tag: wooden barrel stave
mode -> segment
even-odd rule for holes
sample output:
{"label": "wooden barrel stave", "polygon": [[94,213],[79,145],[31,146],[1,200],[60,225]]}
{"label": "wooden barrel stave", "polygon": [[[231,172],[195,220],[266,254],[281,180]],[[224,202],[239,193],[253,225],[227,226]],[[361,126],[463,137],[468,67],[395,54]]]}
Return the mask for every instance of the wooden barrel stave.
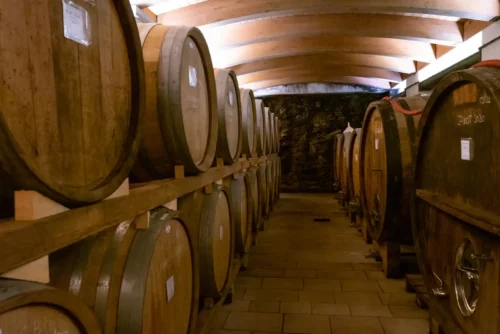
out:
{"label": "wooden barrel stave", "polygon": [[255,99],[256,107],[256,121],[257,127],[256,125],[257,139],[257,147],[256,151],[259,156],[263,156],[268,153],[267,146],[267,139],[266,124],[267,120],[265,111],[265,107],[263,101],[259,99]]}
{"label": "wooden barrel stave", "polygon": [[241,256],[245,255],[248,252],[251,245],[253,230],[252,222],[253,220],[253,205],[252,196],[250,188],[253,185],[249,184],[248,178],[242,175],[241,177],[235,178],[229,178],[229,189],[230,205],[234,229],[234,243],[235,253]]}
{"label": "wooden barrel stave", "polygon": [[342,176],[342,156],[344,141],[344,134],[338,134],[335,136],[334,155],[334,190],[339,192],[341,188],[341,184],[340,184]]}
{"label": "wooden barrel stave", "polygon": [[[346,185],[348,196],[348,212],[350,216],[351,224],[356,224],[356,216],[359,210],[357,209],[360,207],[359,176],[359,136],[361,133],[361,129],[354,129],[350,136],[346,149],[346,165],[347,187]],[[357,150],[354,148],[357,147]],[[356,146],[356,142],[358,143]]]}
{"label": "wooden barrel stave", "polygon": [[250,158],[255,151],[257,147],[257,125],[256,104],[254,96],[253,91],[248,89],[240,89],[241,100],[242,110],[242,154],[246,154]]}
{"label": "wooden barrel stave", "polygon": [[101,333],[101,329],[97,320],[89,308],[80,300],[67,292],[41,284],[23,281],[7,280],[0,280],[0,329],[5,333],[38,333],[42,334],[63,333],[74,334]]}
{"label": "wooden barrel stave", "polygon": [[197,28],[138,23],[143,45],[143,52],[145,61],[147,100],[141,147],[133,172],[134,178],[139,181],[149,181],[173,177],[174,165],[183,165],[187,174],[194,174],[205,171],[211,167],[216,151],[218,130],[217,93],[214,73],[208,47],[202,34]]}
{"label": "wooden barrel stave", "polygon": [[267,200],[268,195],[266,167],[266,163],[262,163],[257,166],[257,171],[256,173],[258,182],[259,196],[259,205],[260,209],[259,216],[259,220],[261,223],[261,227],[263,222],[267,217],[269,213],[268,198]]}
{"label": "wooden barrel stave", "polygon": [[256,234],[258,230],[258,224],[260,221],[261,204],[259,196],[259,185],[257,175],[257,167],[250,167],[245,174],[245,180],[247,187],[249,191],[249,204],[251,208],[252,214],[252,230],[253,234]]}
{"label": "wooden barrel stave", "polygon": [[218,131],[216,157],[223,159],[225,164],[231,164],[238,160],[240,156],[242,147],[242,108],[240,95],[240,91],[236,75],[233,70],[215,69],[215,77],[217,89],[218,111]]}
{"label": "wooden barrel stave", "polygon": [[434,318],[447,333],[473,334],[480,333],[500,333],[500,315],[498,311],[500,296],[498,288],[500,260],[498,208],[498,197],[493,195],[498,189],[498,175],[496,164],[498,157],[498,131],[500,103],[497,98],[500,92],[500,69],[485,67],[456,72],[447,76],[436,86],[422,115],[419,135],[420,139],[415,165],[415,184],[416,192],[412,206],[413,229],[415,236],[415,246],[426,285],[431,294],[431,304]]}
{"label": "wooden barrel stave", "polygon": [[193,306],[196,290],[193,280],[193,272],[194,268],[189,237],[181,221],[175,218],[168,209],[160,208],[152,211],[150,226],[147,230],[138,230],[133,222],[128,221],[55,253],[50,255],[51,277],[51,284],[71,292],[93,309],[105,333],[149,333],[159,331],[190,333],[194,330],[197,308]]}
{"label": "wooden barrel stave", "polygon": [[[361,154],[361,191],[363,208],[370,225],[370,232],[373,239],[379,242],[390,241],[405,243],[413,243],[410,220],[409,203],[409,192],[411,188],[412,151],[414,150],[416,129],[420,115],[407,116],[395,110],[388,101],[377,101],[369,105],[364,119],[360,146]],[[425,106],[426,98],[419,96],[395,99],[394,101],[406,109],[420,109]]]}
{"label": "wooden barrel stave", "polygon": [[0,91],[0,103],[2,114],[0,137],[2,149],[0,153],[2,186],[2,216],[10,216],[13,212],[13,190],[35,190],[54,200],[71,207],[92,203],[107,197],[121,185],[132,167],[139,147],[139,131],[144,103],[144,73],[139,39],[129,2],[105,0],[94,6],[84,2],[69,5],[75,10],[85,10],[92,26],[91,44],[80,47],[81,43],[64,37],[63,24],[64,3],[46,0],[34,2],[24,0],[17,2],[6,2],[1,10],[13,14],[0,22],[0,38],[5,50],[1,55],[3,85]]}
{"label": "wooden barrel stave", "polygon": [[350,199],[349,176],[350,161],[349,150],[352,138],[352,132],[345,132],[344,135],[343,146],[341,147],[342,153],[341,151],[340,172],[340,190],[342,206],[346,206]]}

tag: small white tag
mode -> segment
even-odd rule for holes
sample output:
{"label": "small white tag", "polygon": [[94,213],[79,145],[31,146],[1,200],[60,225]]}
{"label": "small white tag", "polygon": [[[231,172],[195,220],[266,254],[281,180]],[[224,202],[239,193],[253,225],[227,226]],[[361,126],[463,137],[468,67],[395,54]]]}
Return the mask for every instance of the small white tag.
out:
{"label": "small white tag", "polygon": [[194,43],[191,41],[189,41],[189,46],[192,50],[194,47]]}
{"label": "small white tag", "polygon": [[379,142],[377,137],[375,140],[375,149],[378,150],[379,148]]}
{"label": "small white tag", "polygon": [[197,85],[197,77],[196,68],[189,66],[189,85],[192,87],[196,87]]}
{"label": "small white tag", "polygon": [[75,4],[73,1],[63,0],[63,17],[64,37],[86,46],[89,46],[91,42],[90,37],[91,37],[90,24],[87,11],[83,8]]}
{"label": "small white tag", "polygon": [[166,285],[167,299],[167,303],[171,301],[171,300],[174,296],[175,292],[175,287],[174,276],[172,276],[167,280]]}
{"label": "small white tag", "polygon": [[224,229],[222,225],[220,225],[219,230],[219,240],[222,241],[223,239],[224,233]]}
{"label": "small white tag", "polygon": [[473,143],[472,138],[462,138],[461,141],[461,158],[462,160],[471,161],[473,158]]}
{"label": "small white tag", "polygon": [[165,229],[165,231],[167,234],[171,232],[171,226],[172,225],[168,224]]}
{"label": "small white tag", "polygon": [[229,93],[229,102],[231,106],[234,105],[234,98],[233,93],[231,90]]}
{"label": "small white tag", "polygon": [[355,157],[355,161],[358,161],[358,155],[356,152]]}

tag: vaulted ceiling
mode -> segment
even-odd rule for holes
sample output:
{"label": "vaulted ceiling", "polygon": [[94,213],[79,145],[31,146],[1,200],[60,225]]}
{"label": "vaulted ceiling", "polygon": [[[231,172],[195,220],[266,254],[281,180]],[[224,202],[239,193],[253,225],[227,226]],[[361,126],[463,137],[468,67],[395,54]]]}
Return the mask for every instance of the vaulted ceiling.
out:
{"label": "vaulted ceiling", "polygon": [[131,0],[132,4],[145,8],[156,16],[158,22],[168,25],[185,25],[198,26],[203,32],[209,45],[215,67],[234,68],[241,86],[256,89],[286,84],[303,83],[342,83],[367,85],[386,89],[399,82],[409,74],[424,66],[484,28],[500,14],[498,0],[239,0]]}

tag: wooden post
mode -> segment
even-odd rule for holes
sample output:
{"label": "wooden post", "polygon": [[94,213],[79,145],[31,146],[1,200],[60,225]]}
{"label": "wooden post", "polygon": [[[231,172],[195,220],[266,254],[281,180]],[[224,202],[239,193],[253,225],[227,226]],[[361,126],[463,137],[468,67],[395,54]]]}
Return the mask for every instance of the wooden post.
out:
{"label": "wooden post", "polygon": [[382,268],[387,278],[398,278],[401,276],[400,263],[400,243],[393,241],[386,241],[388,242],[378,243],[377,244],[380,255],[382,259]]}

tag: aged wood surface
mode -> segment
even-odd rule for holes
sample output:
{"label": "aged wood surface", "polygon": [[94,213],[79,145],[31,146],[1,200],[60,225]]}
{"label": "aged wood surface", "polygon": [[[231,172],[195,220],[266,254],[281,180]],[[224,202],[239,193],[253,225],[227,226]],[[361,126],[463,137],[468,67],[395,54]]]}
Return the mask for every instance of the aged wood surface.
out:
{"label": "aged wood surface", "polygon": [[253,92],[252,90],[244,89],[240,89],[241,102],[242,108],[242,149],[241,153],[246,154],[249,158],[255,152],[257,145],[257,126],[256,103]]}

